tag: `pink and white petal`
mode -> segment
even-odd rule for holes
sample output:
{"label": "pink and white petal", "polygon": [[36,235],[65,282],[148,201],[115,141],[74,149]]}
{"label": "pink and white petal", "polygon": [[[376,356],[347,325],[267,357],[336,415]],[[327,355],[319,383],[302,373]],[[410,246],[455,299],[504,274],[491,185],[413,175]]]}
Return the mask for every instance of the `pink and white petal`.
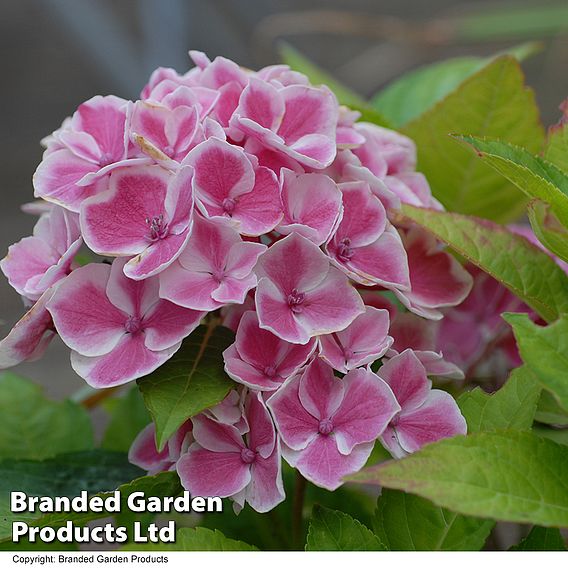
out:
{"label": "pink and white petal", "polygon": [[373,195],[379,199],[387,211],[391,211],[400,210],[401,205],[401,201],[398,195],[391,190],[386,184],[384,180],[374,175],[367,167],[363,167],[355,163],[348,163],[344,165],[343,175],[346,180],[358,180],[366,182],[369,186]]}
{"label": "pink and white petal", "polygon": [[336,443],[340,453],[344,455],[350,454],[355,446],[362,443],[372,442],[378,438],[401,408],[389,386],[372,371],[365,369],[356,369],[351,371],[344,377],[345,395],[339,407],[332,418]]}
{"label": "pink and white petal", "polygon": [[249,448],[258,453],[258,455],[265,459],[269,457],[274,451],[276,442],[276,434],[273,422],[269,412],[262,398],[261,393],[250,392],[245,402],[245,413],[250,430],[247,436],[247,443]]}
{"label": "pink and white petal", "polygon": [[[256,269],[259,276],[267,276],[283,294],[288,295],[295,289],[300,292],[312,289],[319,285],[325,278],[329,268],[329,260],[316,245],[307,239],[297,234],[292,234],[275,243],[261,256]],[[289,269],[294,266],[294,270]]]}
{"label": "pink and white petal", "polygon": [[225,273],[234,278],[243,278],[249,275],[257,263],[259,257],[267,250],[267,246],[260,243],[250,242],[237,242],[229,248],[225,266]]}
{"label": "pink and white petal", "polygon": [[68,347],[86,356],[101,356],[113,350],[125,335],[125,325],[128,315],[114,306],[109,300],[106,294],[106,288],[111,268],[104,264],[89,264],[74,271],[59,284],[53,296],[46,305],[52,316],[54,324],[61,338]]}
{"label": "pink and white petal", "polygon": [[319,420],[307,411],[302,404],[299,397],[300,377],[296,376],[289,379],[268,399],[267,404],[271,412],[279,434],[285,444],[294,450],[303,450],[318,434]]}
{"label": "pink and white petal", "polygon": [[450,394],[444,391],[433,389],[421,406],[410,411],[403,410],[395,427],[400,445],[406,452],[411,453],[417,451],[426,444],[457,435],[465,435],[467,431],[466,421],[462,415],[456,402]]}
{"label": "pink and white petal", "polygon": [[174,304],[166,300],[160,300],[152,307],[150,312],[144,314],[143,322],[146,347],[154,351],[159,351],[170,347],[182,340],[193,332],[204,316],[204,312],[187,309]]}
{"label": "pink and white petal", "polygon": [[385,232],[372,244],[356,249],[351,259],[346,262],[337,261],[338,266],[344,266],[352,274],[354,279],[364,285],[379,285],[389,289],[402,290],[408,290],[411,284],[407,258],[405,249],[398,233],[394,227],[389,226]]}
{"label": "pink and white petal", "polygon": [[293,171],[297,173],[304,173],[302,166],[294,159],[282,152],[264,145],[256,138],[250,137],[246,140],[244,148],[246,152],[255,156],[258,160],[260,165],[268,168],[275,172],[276,176],[280,176],[281,170],[285,168]]}
{"label": "pink and white petal", "polygon": [[398,313],[393,320],[390,329],[390,333],[394,339],[393,349],[399,352],[401,352],[408,348],[418,351],[434,351],[436,346],[436,340],[438,333],[439,324],[419,317],[411,313]]}
{"label": "pink and white petal", "polygon": [[464,379],[464,373],[462,369],[453,363],[444,359],[443,354],[432,351],[415,351],[416,355],[425,368],[427,374],[430,375],[454,379]]}
{"label": "pink and white petal", "polygon": [[344,209],[342,219],[337,229],[334,240],[338,242],[349,238],[349,245],[353,248],[357,248],[372,244],[383,234],[387,226],[387,218],[386,211],[380,200],[372,194],[368,184],[363,181],[340,183]]}
{"label": "pink and white petal", "polygon": [[23,317],[16,323],[5,338],[0,341],[0,369],[10,368],[24,361],[33,361],[42,356],[50,342],[55,335],[51,315],[46,308],[46,304],[53,295],[53,288],[45,292]]}
{"label": "pink and white petal", "polygon": [[101,188],[94,184],[86,186],[80,186],[76,183],[86,175],[97,171],[99,166],[75,156],[72,152],[65,148],[56,151],[44,157],[33,176],[34,196],[55,203],[72,211],[78,212],[83,201],[98,192]]}
{"label": "pink and white petal", "polygon": [[194,310],[203,311],[212,311],[222,306],[213,299],[211,295],[217,288],[219,284],[209,272],[194,272],[184,269],[179,262],[175,262],[160,274],[159,278],[160,282],[160,297],[180,306]]}
{"label": "pink and white petal", "polygon": [[165,132],[166,122],[171,111],[161,104],[137,101],[134,106],[130,126],[133,140],[140,145],[142,150],[146,150],[145,146],[139,144],[139,140],[143,139],[151,143],[152,146],[163,152],[169,145],[169,141]]}
{"label": "pink and white petal", "polygon": [[266,458],[257,457],[251,466],[251,481],[245,490],[246,500],[255,511],[262,513],[268,512],[285,499],[281,468],[281,457],[278,445],[277,441],[271,455]]}
{"label": "pink and white petal", "polygon": [[250,236],[257,236],[269,232],[278,225],[283,215],[280,192],[280,188],[277,177],[271,169],[260,167],[255,170],[255,180],[253,190],[237,198],[234,209],[230,215],[239,225],[239,233]]}
{"label": "pink and white petal", "polygon": [[144,344],[144,336],[141,332],[137,334],[125,334],[115,347],[109,352],[104,355],[92,357],[84,356],[75,351],[71,351],[71,364],[73,369],[91,386],[95,388],[104,388],[121,385],[146,375],[158,368],[174,355],[181,345],[181,342],[167,349],[157,352],[147,349]]}
{"label": "pink and white petal", "polygon": [[255,304],[257,313],[259,320],[259,326],[263,329],[269,330],[280,338],[291,343],[298,344],[305,344],[309,342],[310,338],[308,331],[296,319],[281,291],[267,278],[261,278],[258,283],[255,295]]}
{"label": "pink and white petal", "polygon": [[257,276],[251,273],[250,275],[241,279],[233,278],[229,276],[224,277],[217,288],[212,292],[211,297],[217,302],[221,304],[227,304],[231,303],[240,304],[244,302],[248,292],[254,288],[257,284]]}
{"label": "pink and white petal", "polygon": [[110,186],[109,190],[84,202],[81,211],[81,228],[86,244],[96,253],[117,256],[139,254],[148,246],[150,231],[148,224],[148,219],[159,218],[164,214],[164,203],[170,174],[158,166],[134,166],[114,170],[110,178]]}
{"label": "pink and white petal", "polygon": [[243,490],[251,481],[250,466],[241,460],[240,453],[230,452],[214,452],[201,447],[198,443],[193,443],[187,453],[181,457],[177,464],[176,468],[181,480],[182,486],[190,492],[193,497],[198,496],[207,497],[212,496],[229,497]]}
{"label": "pink and white petal", "polygon": [[305,236],[318,245],[322,244],[328,239],[342,212],[342,193],[332,179],[322,174],[305,174],[298,176],[289,170],[284,170],[281,177],[283,182],[282,197],[284,205],[284,217],[278,228],[279,232],[286,234],[293,231],[301,232],[304,226],[309,232]]}
{"label": "pink and white petal", "polygon": [[80,105],[72,119],[72,126],[74,130],[87,132],[95,139],[103,155],[110,161],[117,161],[125,157],[126,152],[125,127],[128,101],[112,96],[96,96]]}
{"label": "pink and white petal", "polygon": [[316,287],[306,292],[305,300],[301,306],[302,310],[295,314],[296,320],[307,332],[311,337],[331,333],[345,329],[358,315],[364,312],[364,305],[358,292],[349,282],[346,276],[340,271],[331,267],[323,281]]}
{"label": "pink and white petal", "polygon": [[237,350],[234,344],[225,350],[223,354],[225,365],[224,364],[225,372],[234,380],[249,387],[254,390],[270,391],[278,389],[284,380],[277,381],[279,376],[269,377],[260,369],[241,359],[240,355]]}
{"label": "pink and white petal", "polygon": [[404,411],[409,411],[422,405],[428,396],[431,388],[431,382],[427,378],[425,368],[412,350],[408,349],[400,354],[393,357],[383,364],[377,373],[391,388],[395,396],[397,401]]}
{"label": "pink and white petal", "polygon": [[274,86],[264,81],[251,77],[249,83],[243,91],[239,100],[239,105],[235,111],[234,115],[235,119],[241,117],[250,119],[259,125],[269,130],[276,131],[280,125],[285,111],[285,105],[282,97]]}
{"label": "pink and white petal", "polygon": [[155,275],[163,271],[175,261],[182,252],[190,236],[189,228],[180,234],[170,234],[166,237],[153,243],[145,249],[138,255],[128,261],[124,267],[124,272],[126,276],[135,280],[142,280]]}
{"label": "pink and white petal", "polygon": [[241,450],[246,447],[238,430],[234,425],[226,424],[210,418],[204,414],[200,414],[192,419],[193,425],[193,434],[196,441],[203,447],[211,451],[220,452],[236,452],[240,454]]}
{"label": "pink and white petal", "polygon": [[394,458],[400,459],[409,454],[406,451],[402,449],[397,434],[396,428],[391,424],[390,424],[383,433],[380,438],[381,443]]}
{"label": "pink and white petal", "polygon": [[195,145],[194,141],[199,126],[198,115],[196,107],[179,106],[170,111],[167,116],[164,128],[165,134],[168,141],[168,146],[165,150],[170,150],[170,157],[179,162],[183,160],[191,147]]}
{"label": "pink and white petal", "polygon": [[192,183],[193,177],[193,169],[189,166],[180,166],[173,177],[170,180],[166,195],[164,204],[165,210],[169,224],[169,231],[178,234],[190,226],[190,220],[194,207],[194,200]]}
{"label": "pink and white petal", "polygon": [[194,148],[183,161],[184,165],[190,165],[194,167],[193,187],[196,192],[196,198],[206,204],[214,204],[221,206],[226,199],[234,199],[253,190],[255,176],[252,165],[241,149],[216,138],[210,138]]}
{"label": "pink and white petal", "polygon": [[366,463],[373,449],[373,443],[356,445],[350,455],[344,455],[339,452],[335,441],[332,436],[319,435],[305,450],[293,452],[283,449],[283,454],[286,460],[299,470],[302,475],[317,486],[333,491],[343,484],[343,478],[360,470]]}
{"label": "pink and white petal", "polygon": [[77,131],[68,130],[59,133],[58,140],[76,156],[82,159],[93,163],[99,165],[102,157],[100,149],[95,139],[89,133]]}
{"label": "pink and white petal", "polygon": [[365,312],[357,317],[349,327],[337,334],[340,339],[342,344],[356,354],[374,354],[387,349],[391,344],[386,345],[386,341],[388,336],[390,321],[388,310],[365,306]]}
{"label": "pink and white petal", "polygon": [[283,145],[282,150],[294,158],[304,166],[318,170],[324,169],[332,163],[336,155],[337,148],[334,138],[319,134],[309,134],[288,145]]}
{"label": "pink and white petal", "polygon": [[330,419],[340,406],[345,396],[344,380],[335,377],[332,368],[319,358],[315,358],[306,368],[301,376],[298,392],[298,396],[303,407],[313,416],[319,421]]}
{"label": "pink and white petal", "polygon": [[165,471],[170,467],[171,463],[167,446],[160,452],[157,451],[155,436],[155,425],[150,422],[137,436],[129,449],[128,458],[131,463],[149,472],[156,473],[161,471]]}

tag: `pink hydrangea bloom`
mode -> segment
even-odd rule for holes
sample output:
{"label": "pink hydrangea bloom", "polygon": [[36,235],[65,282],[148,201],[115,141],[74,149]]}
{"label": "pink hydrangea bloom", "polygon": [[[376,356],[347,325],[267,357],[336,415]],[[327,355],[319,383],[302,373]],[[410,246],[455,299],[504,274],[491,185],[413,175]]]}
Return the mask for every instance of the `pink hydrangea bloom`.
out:
{"label": "pink hydrangea bloom", "polygon": [[104,177],[112,169],[126,162],[127,158],[136,157],[136,154],[129,154],[128,125],[130,111],[129,102],[114,96],[96,96],[79,106],[72,118],[51,139],[43,159],[34,176],[35,196],[56,203],[78,213],[81,202],[86,198],[105,188]]}
{"label": "pink hydrangea bloom", "polygon": [[363,311],[363,304],[359,295],[342,273],[330,265],[329,260],[315,244],[300,235],[294,233],[270,247],[261,257],[257,270],[259,281],[256,294],[256,305],[260,327],[270,330],[280,338],[293,343],[306,344],[312,336],[343,330]]}
{"label": "pink hydrangea bloom", "polygon": [[111,267],[105,264],[90,264],[74,271],[60,284],[47,306],[59,335],[71,350],[71,362],[75,371],[91,385],[97,388],[119,385],[148,374],[166,361],[179,349],[181,342],[200,323],[203,313],[179,307],[158,297],[158,282],[155,278],[137,282],[124,276],[123,272],[124,262],[116,259]]}
{"label": "pink hydrangea bloom", "polygon": [[10,247],[7,255],[0,263],[0,267],[14,289],[20,294],[30,300],[35,301],[49,288],[58,281],[65,277],[71,270],[73,261],[82,244],[78,216],[58,206],[54,206],[40,217],[34,228],[33,236],[25,238]]}
{"label": "pink hydrangea bloom", "polygon": [[193,433],[195,441],[177,463],[177,469],[184,487],[190,491],[192,495],[231,497],[240,509],[247,501],[252,508],[259,512],[265,512],[273,508],[285,498],[282,480],[279,442],[271,417],[260,395],[251,393],[245,403],[245,414],[249,429],[244,436],[235,426],[222,423],[203,415],[193,418]]}
{"label": "pink hydrangea bloom", "polygon": [[327,251],[334,263],[356,281],[366,286],[379,285],[388,288],[409,289],[410,285],[406,253],[399,234],[387,219],[386,211],[380,200],[375,197],[366,182],[341,183],[344,210],[342,219],[332,239],[327,245]]}
{"label": "pink hydrangea bloom", "polygon": [[401,409],[391,421],[381,437],[382,444],[396,457],[403,457],[418,450],[424,445],[445,438],[466,433],[467,426],[456,402],[448,392],[431,388],[431,382],[427,377],[425,368],[413,352],[408,349],[384,363],[377,373],[390,386]]}
{"label": "pink hydrangea bloom", "polygon": [[155,431],[155,424],[151,423],[144,428],[137,436],[130,448],[128,456],[130,462],[147,471],[150,476],[164,471],[175,470],[178,460],[187,450],[189,446],[193,441],[192,429],[192,425],[191,421],[187,421],[176,431],[168,441],[162,450],[158,451],[156,442]]}
{"label": "pink hydrangea bloom", "polygon": [[319,486],[333,490],[341,485],[343,477],[360,469],[366,462],[373,448],[373,443],[383,432],[390,421],[400,409],[392,392],[385,382],[368,369],[351,370],[343,379],[335,378],[332,368],[317,357],[302,373],[291,378],[267,401],[273,414],[278,431],[284,444],[283,454],[288,463],[299,470],[307,479]]}
{"label": "pink hydrangea bloom", "polygon": [[193,208],[192,167],[183,167],[174,176],[158,166],[134,166],[115,170],[110,176],[110,186],[108,190],[85,201],[81,208],[81,228],[86,243],[95,252],[102,255],[133,257],[125,264],[124,271],[128,277],[138,280],[157,274],[172,263],[182,251],[190,234]]}
{"label": "pink hydrangea bloom", "polygon": [[281,339],[269,331],[260,328],[255,311],[249,311],[244,314],[239,323],[235,341],[223,354],[227,374],[236,381],[244,384],[255,390],[270,391],[278,389],[285,380],[299,370],[308,360],[314,351],[317,342],[313,339],[304,345],[291,344]]}
{"label": "pink hydrangea bloom", "polygon": [[365,312],[357,317],[346,329],[332,334],[324,335],[319,338],[320,350],[320,356],[335,369],[343,373],[372,362],[382,357],[392,344],[393,340],[388,334],[389,330],[389,314],[387,310],[370,307],[366,307]]}
{"label": "pink hydrangea bloom", "polygon": [[192,233],[185,249],[174,264],[160,274],[160,296],[182,306],[198,310],[210,311],[230,303],[242,304],[249,290],[256,286],[257,278],[253,269],[259,257],[268,247],[259,243],[243,241],[236,230],[219,220],[208,220],[195,215]]}

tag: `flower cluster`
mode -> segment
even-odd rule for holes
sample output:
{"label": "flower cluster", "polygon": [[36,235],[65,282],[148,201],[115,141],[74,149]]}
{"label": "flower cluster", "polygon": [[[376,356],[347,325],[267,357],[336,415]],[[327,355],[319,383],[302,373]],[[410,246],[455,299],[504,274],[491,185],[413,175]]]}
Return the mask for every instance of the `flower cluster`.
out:
{"label": "flower cluster", "polygon": [[[45,141],[46,151],[34,177],[35,196],[40,199],[26,209],[40,215],[33,234],[12,246],[0,266],[11,284],[31,308],[0,344],[0,368],[40,356],[56,333],[70,349],[73,369],[95,388],[117,386],[149,374],[170,358],[208,312],[219,311],[223,324],[237,332],[235,342],[223,353],[226,372],[235,382],[235,389],[222,404],[190,419],[161,452],[156,451],[152,427],[142,432],[131,450],[131,460],[152,472],[176,467],[184,485],[195,494],[230,496],[238,507],[247,503],[262,512],[282,501],[281,456],[315,484],[334,490],[346,475],[362,468],[378,438],[394,456],[404,455],[431,441],[465,432],[465,423],[453,399],[443,391],[432,389],[428,375],[460,376],[460,371],[430,347],[394,345],[383,292],[394,295],[406,310],[426,319],[439,320],[447,307],[459,305],[471,290],[472,278],[456,259],[420,228],[398,222],[401,203],[440,209],[423,175],[415,171],[417,154],[412,140],[379,126],[358,122],[359,114],[339,105],[329,88],[312,86],[305,76],[279,64],[253,73],[220,56],[211,62],[203,53],[191,52],[196,66],[184,75],[162,68],[155,71],[136,102],[100,95],[84,103]],[[375,373],[370,366],[382,358],[382,366]]]}

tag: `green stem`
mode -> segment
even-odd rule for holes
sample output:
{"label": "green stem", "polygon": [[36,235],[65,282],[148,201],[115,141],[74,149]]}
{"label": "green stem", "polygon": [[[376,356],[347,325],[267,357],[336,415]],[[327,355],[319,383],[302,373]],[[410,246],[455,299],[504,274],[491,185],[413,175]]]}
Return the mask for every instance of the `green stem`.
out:
{"label": "green stem", "polygon": [[306,485],[306,480],[297,469],[296,471],[296,475],[292,515],[292,526],[293,544],[296,550],[303,550],[303,513]]}

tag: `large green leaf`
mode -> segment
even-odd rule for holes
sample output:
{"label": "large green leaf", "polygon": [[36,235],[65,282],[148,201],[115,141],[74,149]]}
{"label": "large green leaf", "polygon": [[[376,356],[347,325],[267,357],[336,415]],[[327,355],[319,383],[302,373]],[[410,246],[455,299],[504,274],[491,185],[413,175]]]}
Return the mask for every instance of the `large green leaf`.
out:
{"label": "large green leaf", "polygon": [[279,49],[280,55],[283,61],[293,69],[306,75],[312,84],[317,85],[324,84],[334,92],[340,103],[360,112],[361,114],[361,120],[373,123],[379,125],[389,127],[390,125],[386,118],[359,95],[341,83],[336,79],[316,65],[297,50],[287,43],[282,43]]}
{"label": "large green leaf", "polygon": [[342,512],[329,509],[315,505],[313,511],[308,531],[306,547],[306,551],[375,551],[386,550],[385,546],[374,533],[357,520]]}
{"label": "large green leaf", "polygon": [[375,532],[389,550],[404,551],[438,551],[449,550],[456,551],[481,550],[494,524],[493,521],[467,517],[439,507],[420,497],[395,490],[384,489],[378,501],[373,527]]}
{"label": "large green leaf", "polygon": [[30,522],[37,519],[40,515],[36,513],[15,514],[10,512],[9,500],[11,491],[22,491],[32,496],[78,496],[83,490],[93,493],[114,490],[120,485],[142,474],[141,470],[129,463],[125,454],[100,450],[63,454],[43,461],[21,460],[5,460],[0,463],[0,542],[11,535],[12,522],[19,520]]}
{"label": "large green leaf", "polygon": [[533,422],[541,390],[541,387],[529,369],[525,367],[521,367],[514,370],[503,387],[495,393],[490,395],[479,388],[467,392],[461,395],[457,401],[462,413],[466,419],[469,433],[501,429],[529,430]]}
{"label": "large green leaf", "polygon": [[549,129],[547,143],[545,148],[544,157],[547,161],[555,165],[568,174],[568,123],[566,119],[568,111],[568,105],[563,102],[562,108],[564,115],[563,119],[559,124],[554,126]]}
{"label": "large green leaf", "polygon": [[552,393],[563,409],[568,411],[568,314],[564,315],[554,323],[545,327],[534,324],[526,314],[507,314],[503,317],[512,326],[522,359],[543,387]]}
{"label": "large green leaf", "polygon": [[406,219],[410,219],[433,234],[471,262],[505,285],[517,296],[531,307],[547,321],[556,320],[561,313],[568,312],[568,277],[547,254],[537,248],[524,238],[510,232],[506,228],[486,220],[469,217],[453,213],[441,212],[404,205],[403,210]]}
{"label": "large green leaf", "polygon": [[43,459],[65,452],[71,452],[92,449],[94,442],[90,418],[86,410],[71,401],[55,402],[45,398],[40,387],[12,373],[2,373],[0,377],[0,439],[0,458],[27,459]]}
{"label": "large green leaf", "polygon": [[[416,118],[452,92],[465,80],[491,62],[495,57],[483,57],[467,56],[454,58],[421,67],[404,75],[399,79],[393,82],[373,97],[372,102],[373,106],[389,119],[394,126],[399,127]],[[538,51],[541,47],[535,43],[525,43],[498,55],[509,53],[520,61]]]}
{"label": "large green leaf", "polygon": [[125,395],[117,399],[111,399],[113,404],[110,410],[111,418],[108,426],[105,431],[101,446],[106,449],[110,450],[127,452],[137,435],[151,420],[150,416],[145,406],[139,389],[135,387],[129,390]]}
{"label": "large green leaf", "polygon": [[545,202],[535,199],[528,203],[527,214],[532,227],[535,234],[543,246],[555,255],[566,262],[568,262],[568,228],[561,225],[557,218],[550,210],[550,206]]}
{"label": "large green leaf", "polygon": [[511,551],[567,551],[566,546],[563,538],[560,532],[557,528],[547,528],[535,526],[531,530],[529,534],[517,545],[510,548]]}
{"label": "large green leaf", "polygon": [[484,217],[503,222],[515,219],[523,212],[525,202],[521,193],[512,185],[461,146],[451,139],[450,134],[456,132],[478,136],[499,137],[512,143],[525,145],[531,151],[538,151],[542,146],[544,135],[533,93],[525,87],[522,72],[518,63],[513,57],[503,55],[470,77],[457,89],[429,110],[405,126],[403,132],[415,140],[418,148],[418,170],[423,172],[429,180],[434,194],[449,210]]}
{"label": "large green leaf", "polygon": [[476,150],[483,161],[513,183],[529,197],[539,199],[551,205],[553,211],[564,225],[568,227],[568,175],[557,167],[538,156],[532,154],[526,149],[499,140],[469,136],[459,136],[458,138],[468,143]]}
{"label": "large green leaf", "polygon": [[541,423],[562,426],[568,426],[568,412],[562,409],[553,394],[546,390],[542,390],[535,415],[535,420]]}
{"label": "large green leaf", "polygon": [[219,326],[212,329],[201,325],[184,341],[182,347],[170,360],[148,376],[137,381],[144,398],[145,403],[156,425],[156,440],[160,451],[175,431],[189,418],[222,401],[234,384],[224,372],[222,352],[232,343],[234,336],[229,329]]}
{"label": "large green leaf", "polygon": [[132,543],[121,548],[122,551],[142,551],[146,552],[157,551],[255,551],[259,549],[244,542],[228,538],[219,531],[200,527],[195,528],[183,528],[176,530],[176,543],[150,543],[146,544]]}
{"label": "large green leaf", "polygon": [[543,439],[529,432],[511,431],[495,431],[475,433],[443,440],[425,447],[418,452],[400,460],[365,469],[348,478],[354,481],[377,484],[390,488],[403,490],[426,498],[441,506],[461,514],[506,521],[537,524],[545,526],[568,527],[568,448],[547,439]]}

